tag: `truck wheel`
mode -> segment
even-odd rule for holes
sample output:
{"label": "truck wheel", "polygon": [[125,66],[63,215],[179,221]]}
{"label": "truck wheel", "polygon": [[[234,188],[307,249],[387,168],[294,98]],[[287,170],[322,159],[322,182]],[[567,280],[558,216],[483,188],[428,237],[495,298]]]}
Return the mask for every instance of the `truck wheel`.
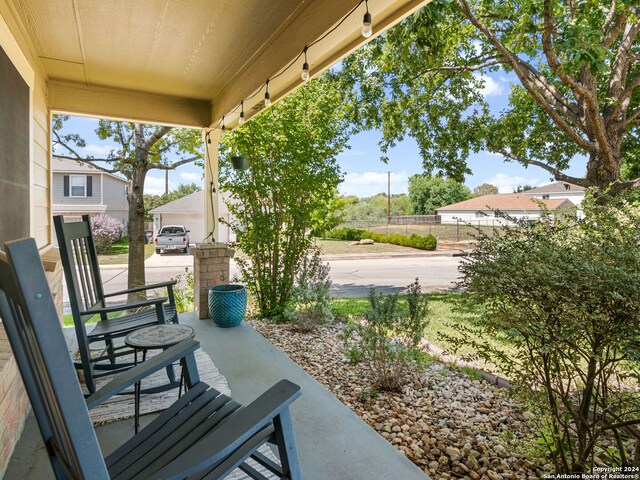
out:
{"label": "truck wheel", "polygon": [[157,248],[156,249],[155,248],[156,254],[161,254],[161,249]]}

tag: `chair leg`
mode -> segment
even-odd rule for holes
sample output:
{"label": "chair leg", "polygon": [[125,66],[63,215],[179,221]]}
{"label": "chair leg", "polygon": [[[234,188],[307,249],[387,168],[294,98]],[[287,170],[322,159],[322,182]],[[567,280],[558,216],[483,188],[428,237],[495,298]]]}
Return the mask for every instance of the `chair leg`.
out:
{"label": "chair leg", "polygon": [[284,476],[292,480],[299,480],[302,478],[293,431],[291,417],[288,407],[278,415],[274,420],[275,435]]}
{"label": "chair leg", "polygon": [[113,342],[111,338],[105,339],[105,341],[109,358],[111,364],[115,364],[116,362],[115,352],[114,349]]}

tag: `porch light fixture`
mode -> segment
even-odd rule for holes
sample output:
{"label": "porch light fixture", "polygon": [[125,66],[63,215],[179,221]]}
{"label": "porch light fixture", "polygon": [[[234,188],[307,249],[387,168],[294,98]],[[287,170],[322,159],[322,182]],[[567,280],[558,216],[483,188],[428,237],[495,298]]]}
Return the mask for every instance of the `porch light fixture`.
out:
{"label": "porch light fixture", "polygon": [[224,133],[226,132],[225,117],[224,115],[222,118],[222,124],[221,129],[222,133]]}
{"label": "porch light fixture", "polygon": [[264,105],[266,107],[270,107],[272,103],[270,98],[269,89],[269,79],[267,79],[266,82],[266,87]]}
{"label": "porch light fixture", "polygon": [[308,47],[306,46],[305,45],[304,52],[304,61],[301,74],[301,78],[304,82],[308,80],[310,76],[309,71],[309,65],[307,59],[307,51]]}
{"label": "porch light fixture", "polygon": [[361,32],[363,37],[368,39],[372,34],[372,17],[368,9],[368,0],[365,0],[366,13],[364,14],[362,28]]}
{"label": "porch light fixture", "polygon": [[239,120],[239,125],[243,125],[245,122],[244,104],[244,100],[242,100],[241,103],[241,110]]}

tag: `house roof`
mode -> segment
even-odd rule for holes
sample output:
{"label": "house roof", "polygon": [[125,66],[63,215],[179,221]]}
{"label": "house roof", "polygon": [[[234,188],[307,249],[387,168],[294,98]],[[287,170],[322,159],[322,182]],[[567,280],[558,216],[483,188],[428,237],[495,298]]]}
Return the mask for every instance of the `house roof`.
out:
{"label": "house roof", "polygon": [[63,158],[53,155],[52,158],[51,167],[52,173],[86,174],[103,174],[120,181],[126,184],[128,181],[122,177],[106,172],[105,172],[90,165],[75,161]]}
{"label": "house roof", "polygon": [[544,208],[539,204],[545,205],[548,210],[556,210],[564,208],[573,207],[574,205],[569,199],[550,199],[542,200],[519,194],[492,194],[474,198],[437,209],[438,212],[445,211],[483,211],[490,210],[513,211],[539,211]]}
{"label": "house roof", "polygon": [[[170,2],[163,0],[5,0],[2,14],[24,51],[41,65],[43,75],[48,82],[48,100],[53,111],[146,122],[201,127],[217,126],[224,115],[227,128],[236,123],[240,113],[239,104],[244,99],[245,118],[250,118],[263,108],[265,80],[271,79],[268,89],[274,102],[302,84],[300,72],[305,59],[301,52],[308,45],[308,61],[312,76],[323,71],[369,40],[362,37],[360,32],[365,8],[364,0],[235,0],[231,1],[197,0]],[[426,4],[430,0],[368,0],[368,9],[373,16],[374,37]]]}
{"label": "house roof", "polygon": [[154,214],[172,214],[170,213],[180,214],[191,213],[200,214],[204,214],[204,191],[197,191],[165,204],[150,210],[149,213]]}
{"label": "house roof", "polygon": [[582,193],[586,190],[584,187],[568,183],[569,182],[555,182],[550,184],[528,190],[520,193],[528,195],[546,194],[559,193]]}

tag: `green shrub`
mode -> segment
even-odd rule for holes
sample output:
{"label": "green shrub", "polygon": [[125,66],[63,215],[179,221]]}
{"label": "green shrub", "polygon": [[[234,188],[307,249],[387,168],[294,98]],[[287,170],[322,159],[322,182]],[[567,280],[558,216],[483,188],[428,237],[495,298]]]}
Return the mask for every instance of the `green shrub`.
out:
{"label": "green shrub", "polygon": [[407,307],[405,312],[398,308],[399,296],[395,294],[382,295],[371,289],[369,297],[371,308],[361,321],[350,321],[344,328],[341,336],[344,344],[344,352],[353,361],[363,361],[367,363],[374,377],[374,387],[384,390],[398,390],[409,372],[423,361],[424,357],[419,347],[423,332],[428,322],[427,316],[428,298],[420,292],[421,288],[417,278],[408,288],[406,297]]}
{"label": "green shrub", "polygon": [[426,250],[436,250],[437,239],[431,234],[424,236],[413,234],[410,236],[399,234],[388,234],[352,228],[343,228],[334,229],[326,233],[326,238],[330,238],[351,241],[356,241],[365,238],[373,240],[374,242],[392,244],[421,249]]}
{"label": "green shrub", "polygon": [[[502,369],[539,414],[541,439],[558,473],[579,473],[592,471],[595,457],[608,466],[640,465],[640,441],[636,440],[640,418],[640,396],[638,392],[640,337],[640,208],[619,199],[602,206],[588,199],[583,202],[584,218],[569,215],[554,219],[549,218],[521,228],[506,229],[502,234],[491,238],[481,235],[477,247],[463,263],[461,270],[470,300],[485,305],[485,313],[477,318],[476,326],[466,331],[464,343],[473,344],[481,355],[487,356]],[[511,352],[486,344],[483,339],[504,335],[511,343]],[[635,443],[636,459],[630,458]]]}
{"label": "green shrub", "polygon": [[178,313],[193,312],[194,310],[194,275],[185,267],[184,282],[183,284],[183,276],[179,275],[170,279],[178,281],[174,288],[174,295],[176,307]]}
{"label": "green shrub", "polygon": [[304,258],[297,274],[291,295],[282,316],[289,321],[309,327],[333,321],[334,317],[331,309],[330,294],[331,281],[329,277],[329,265],[322,262],[319,249],[311,247],[312,254]]}

